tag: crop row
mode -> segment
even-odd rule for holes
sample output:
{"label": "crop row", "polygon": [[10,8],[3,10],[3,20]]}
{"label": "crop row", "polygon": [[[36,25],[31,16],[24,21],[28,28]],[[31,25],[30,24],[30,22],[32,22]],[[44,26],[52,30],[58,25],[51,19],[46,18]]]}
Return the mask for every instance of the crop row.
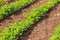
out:
{"label": "crop row", "polygon": [[60,40],[60,25],[57,25],[59,26],[55,29],[54,33],[50,38],[50,40]]}
{"label": "crop row", "polygon": [[33,11],[29,14],[27,14],[26,18],[29,19],[29,18],[33,18],[38,21],[38,18],[40,18],[40,16],[44,15],[47,11],[48,13],[48,10],[54,6],[56,5],[54,4],[58,4],[56,3],[60,2],[59,0],[48,0],[50,1],[45,4],[35,9],[33,9]]}
{"label": "crop row", "polygon": [[56,0],[52,1],[50,1],[46,3],[41,6],[34,9],[27,15],[26,16],[26,20],[21,21],[17,23],[15,23],[8,28],[6,28],[3,30],[2,31],[0,35],[0,40],[15,40],[18,35],[22,35],[22,33],[30,27],[41,18],[41,16],[45,15],[45,14],[48,10],[54,6],[55,6],[55,3],[56,5],[58,1]]}
{"label": "crop row", "polygon": [[0,7],[0,20],[1,20],[7,16],[11,14],[24,7],[34,2],[36,0],[20,0],[16,2],[8,5],[5,5]]}
{"label": "crop row", "polygon": [[1,3],[8,1],[9,0],[0,0],[0,4]]}

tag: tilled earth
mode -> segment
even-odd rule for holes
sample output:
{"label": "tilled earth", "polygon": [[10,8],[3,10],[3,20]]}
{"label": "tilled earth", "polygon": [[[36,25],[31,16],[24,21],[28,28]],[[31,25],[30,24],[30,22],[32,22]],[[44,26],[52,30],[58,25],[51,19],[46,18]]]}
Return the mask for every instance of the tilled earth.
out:
{"label": "tilled earth", "polygon": [[[22,36],[17,38],[17,40],[49,40],[50,36],[53,35],[54,31],[58,24],[60,24],[60,4],[57,4],[56,6],[51,9],[53,10],[51,10],[43,17],[36,23],[34,24],[36,25],[34,25],[26,31],[24,32]],[[12,23],[16,22],[16,23],[22,20],[25,20],[25,15],[26,15],[30,12],[31,12],[32,9],[42,5],[43,4],[49,1],[47,0],[36,0],[36,2],[26,7],[21,10],[19,10],[12,15],[8,17],[1,21],[0,22],[0,30],[2,30],[6,27],[10,26]]]}

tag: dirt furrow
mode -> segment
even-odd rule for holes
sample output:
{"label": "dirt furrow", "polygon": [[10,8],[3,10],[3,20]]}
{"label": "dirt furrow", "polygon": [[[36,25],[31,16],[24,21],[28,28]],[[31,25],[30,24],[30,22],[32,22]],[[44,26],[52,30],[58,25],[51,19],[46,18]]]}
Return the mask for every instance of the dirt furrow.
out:
{"label": "dirt furrow", "polygon": [[45,1],[40,0],[36,0],[36,2],[31,5],[30,5],[26,7],[21,10],[19,10],[12,15],[8,17],[1,21],[0,22],[0,30],[1,30],[6,27],[10,26],[11,24],[16,22],[16,23],[20,21],[25,19],[25,15],[27,15],[27,13],[31,12],[32,9],[37,7],[41,5],[46,2],[48,1],[46,0],[47,1],[43,0]]}
{"label": "dirt furrow", "polygon": [[25,32],[24,33],[21,37],[20,36],[18,40],[49,40],[50,36],[53,35],[54,31],[58,24],[60,24],[60,4],[59,4],[57,5],[49,12],[47,12],[49,13],[45,15],[47,16],[42,17],[40,21],[39,21],[33,26],[31,27],[33,28],[30,28]]}
{"label": "dirt furrow", "polygon": [[[30,28],[25,32],[23,34],[21,37],[17,38],[17,40],[49,40],[49,38],[53,33],[53,32],[56,27],[60,22],[60,4],[56,5],[52,10],[49,11],[51,12],[47,12],[49,13],[45,15],[47,16],[42,17],[39,22],[38,22],[33,26]],[[36,2],[31,5],[27,6],[21,10],[19,10],[12,15],[8,17],[1,21],[0,22],[0,30],[3,30],[4,28],[9,26],[13,24],[11,23],[15,23],[16,21],[16,23],[20,21],[25,20],[25,15],[26,15],[30,12],[31,12],[32,9],[37,7],[40,6],[48,1],[49,0],[36,0]]]}

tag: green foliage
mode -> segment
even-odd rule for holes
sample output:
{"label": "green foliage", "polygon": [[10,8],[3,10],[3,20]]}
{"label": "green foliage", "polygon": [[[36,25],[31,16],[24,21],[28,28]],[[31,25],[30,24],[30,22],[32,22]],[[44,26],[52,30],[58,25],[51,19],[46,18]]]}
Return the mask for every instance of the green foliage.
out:
{"label": "green foliage", "polygon": [[59,24],[57,29],[56,27],[56,30],[53,32],[56,34],[60,34],[60,26]]}
{"label": "green foliage", "polygon": [[13,13],[14,12],[15,12],[20,9],[34,2],[36,0],[20,0],[16,2],[8,5],[1,6],[0,9],[0,20],[1,20],[7,16]]}
{"label": "green foliage", "polygon": [[50,38],[50,40],[60,40],[60,25],[57,25],[59,26],[55,29],[54,33]]}
{"label": "green foliage", "polygon": [[44,4],[41,6],[35,9],[33,9],[31,13],[27,14],[26,18],[29,18],[27,19],[32,18],[34,18],[37,22],[39,18],[47,12],[48,12],[48,10],[54,6],[56,5],[54,4],[56,4],[60,1],[56,0],[53,0],[55,1],[50,0],[50,1],[45,4]]}
{"label": "green foliage", "polygon": [[31,25],[32,24],[34,23],[34,19],[31,18],[27,19],[16,24],[15,22],[12,26],[9,27],[11,28],[5,28],[0,35],[0,40],[15,40],[15,37],[19,35],[22,35],[23,31],[27,30]]}
{"label": "green foliage", "polygon": [[9,0],[0,0],[0,4],[1,3],[8,1]]}
{"label": "green foliage", "polygon": [[60,33],[59,35],[55,34],[52,36],[51,36],[49,40],[60,40]]}
{"label": "green foliage", "polygon": [[[0,36],[0,40],[15,40],[15,39],[18,35],[22,35],[23,31],[27,30],[27,29],[33,25],[36,21],[38,21],[41,16],[42,16],[51,8],[56,4],[58,3],[54,1],[50,1],[40,7],[36,8],[31,11],[32,12],[27,15],[26,16],[26,20],[21,21],[17,23],[15,23],[8,28],[6,28],[1,32]],[[26,1],[27,0],[25,0],[25,1]],[[57,1],[58,0],[56,0],[56,1]]]}

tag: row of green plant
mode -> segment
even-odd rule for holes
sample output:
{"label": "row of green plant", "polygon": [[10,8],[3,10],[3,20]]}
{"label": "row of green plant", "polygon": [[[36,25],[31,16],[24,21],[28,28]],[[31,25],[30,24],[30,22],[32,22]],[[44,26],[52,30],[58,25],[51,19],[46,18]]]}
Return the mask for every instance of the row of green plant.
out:
{"label": "row of green plant", "polygon": [[33,9],[33,11],[29,14],[27,14],[26,18],[35,18],[33,19],[38,20],[39,17],[40,19],[40,16],[44,15],[47,11],[48,13],[48,10],[54,6],[59,2],[60,2],[60,0],[48,0],[50,1],[45,4],[35,9]]}
{"label": "row of green plant", "polygon": [[9,0],[0,0],[0,4],[1,3],[8,1]]}
{"label": "row of green plant", "polygon": [[[17,23],[13,23],[9,28],[4,28],[4,31],[3,29],[0,35],[0,40],[15,40],[18,35],[22,35],[22,33],[28,29],[30,27],[42,17],[40,16],[43,16],[48,10],[54,6],[55,6],[55,3],[56,5],[58,1],[56,0],[52,1],[50,1],[44,4],[43,5],[32,10],[31,13],[30,12],[27,16],[26,14],[26,20],[21,21]],[[56,3],[56,1],[57,1],[57,2]]]}
{"label": "row of green plant", "polygon": [[58,25],[54,32],[54,33],[50,38],[50,40],[60,40],[60,25]]}
{"label": "row of green plant", "polygon": [[20,9],[21,9],[26,6],[34,2],[36,0],[20,0],[16,2],[8,5],[4,5],[0,7],[0,20],[1,20],[7,16],[15,12]]}

